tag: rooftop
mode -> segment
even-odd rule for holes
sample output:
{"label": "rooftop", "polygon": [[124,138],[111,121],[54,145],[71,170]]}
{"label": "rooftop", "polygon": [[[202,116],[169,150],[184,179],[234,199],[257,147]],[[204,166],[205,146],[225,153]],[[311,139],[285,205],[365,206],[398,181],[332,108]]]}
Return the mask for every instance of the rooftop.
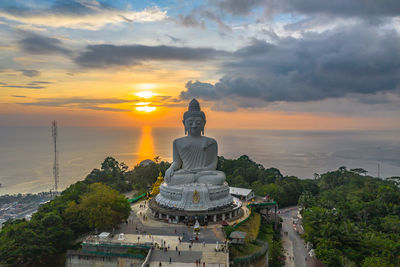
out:
{"label": "rooftop", "polygon": [[230,194],[237,195],[245,196],[249,195],[252,191],[251,189],[243,188],[234,187],[230,187]]}

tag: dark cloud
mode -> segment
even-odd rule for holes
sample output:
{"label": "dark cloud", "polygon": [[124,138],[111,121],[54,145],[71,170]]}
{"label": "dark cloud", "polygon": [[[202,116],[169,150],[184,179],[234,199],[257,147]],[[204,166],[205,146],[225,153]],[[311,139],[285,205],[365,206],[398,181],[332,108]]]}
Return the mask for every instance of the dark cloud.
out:
{"label": "dark cloud", "polygon": [[169,46],[155,46],[133,45],[128,45],[120,46],[105,44],[107,45],[90,45],[86,47],[86,51],[82,52],[79,56],[74,59],[75,63],[83,67],[92,68],[103,68],[115,66],[126,66],[139,64],[143,61],[150,60],[158,60],[165,61],[169,60],[188,61],[197,61],[207,60],[228,54],[225,52],[209,48],[192,48]]}
{"label": "dark cloud", "polygon": [[1,85],[0,87],[12,88],[16,88],[31,89],[43,89],[47,87],[42,86],[38,86],[22,85]]}
{"label": "dark cloud", "polygon": [[[39,98],[34,100],[30,102],[22,102],[17,104],[28,106],[56,107],[58,107],[85,109],[107,111],[123,112],[130,111],[136,107],[141,106],[140,102],[144,101],[138,99],[134,100],[114,98],[95,98],[91,99],[87,98],[72,97],[70,98]],[[154,107],[178,107],[187,106],[187,103],[183,103],[180,99],[177,99],[171,96],[156,96],[152,98],[150,105]],[[125,104],[123,108],[117,105],[119,104]],[[129,108],[126,107],[128,103]]]}
{"label": "dark cloud", "polygon": [[221,9],[222,11],[227,12],[232,15],[240,16],[247,15],[257,8],[264,8],[265,13],[270,14],[282,12],[285,13],[299,13],[309,15],[326,15],[338,17],[358,17],[365,18],[369,20],[373,17],[392,17],[400,15],[400,1],[396,0],[381,0],[377,1],[371,0],[366,1],[354,0],[337,0],[333,1],[309,0],[211,0],[210,2]]}
{"label": "dark cloud", "polygon": [[184,44],[185,42],[183,39],[172,36],[168,34],[166,34],[166,38],[167,37],[174,43],[179,43]]}
{"label": "dark cloud", "polygon": [[346,30],[338,29],[327,32],[307,34],[302,38],[296,39],[290,38],[280,39],[275,45],[264,41],[254,40],[250,45],[238,50],[232,55],[232,59],[223,65],[219,71],[225,75],[215,84],[199,82],[187,82],[186,90],[181,93],[181,99],[188,99],[195,97],[211,101],[223,99],[234,99],[234,105],[240,107],[245,99],[256,99],[263,100],[265,104],[273,102],[285,101],[290,102],[303,102],[342,97],[352,94],[362,95],[393,91],[400,86],[400,36],[394,31],[385,31],[374,28],[366,28],[361,24]]}
{"label": "dark cloud", "polygon": [[131,111],[130,109],[116,108],[106,107],[85,105],[82,105],[78,108],[87,109],[101,111],[107,111],[120,112],[124,112]]}
{"label": "dark cloud", "polygon": [[120,108],[109,107],[103,105],[109,105],[125,103],[130,103],[133,101],[122,99],[111,98],[97,99],[75,98],[40,98],[32,102],[22,102],[18,104],[29,106],[34,106],[57,107],[65,107],[85,109],[107,111],[119,111],[117,112],[129,111],[128,109]]}
{"label": "dark cloud", "polygon": [[232,30],[232,28],[223,22],[222,18],[221,17],[217,15],[213,12],[209,10],[205,10],[201,12],[201,16],[207,18],[212,21],[213,21],[218,25],[219,29],[223,31],[224,32],[231,32]]}
{"label": "dark cloud", "polygon": [[178,16],[178,21],[177,19],[178,24],[179,24],[186,27],[198,27],[203,29],[205,28],[205,24],[204,21],[202,21],[196,18],[196,16],[193,12],[190,14],[185,16],[180,14]]}
{"label": "dark cloud", "polygon": [[35,33],[25,32],[23,33],[24,37],[19,41],[19,45],[23,51],[32,54],[44,55],[45,54],[59,54],[70,55],[71,51],[63,47],[63,44],[61,40],[55,38],[43,36]]}
{"label": "dark cloud", "polygon": [[42,81],[33,81],[24,85],[12,85],[0,82],[0,87],[13,88],[31,89],[41,89],[48,88],[44,85],[51,84],[54,82]]}
{"label": "dark cloud", "polygon": [[65,106],[86,105],[95,105],[112,104],[116,104],[127,103],[132,102],[129,100],[113,98],[102,98],[98,99],[92,98],[94,99],[80,98],[40,98],[35,101],[36,102],[19,103],[25,105],[46,106]]}
{"label": "dark cloud", "polygon": [[11,95],[12,97],[19,98],[25,98],[28,96],[18,95]]}
{"label": "dark cloud", "polygon": [[17,16],[37,16],[41,15],[45,16],[52,15],[60,15],[81,16],[98,13],[100,10],[104,10],[111,9],[111,7],[104,3],[95,1],[84,1],[62,0],[53,1],[52,5],[43,8],[39,6],[34,7],[30,6],[23,6],[20,2],[20,5],[14,5],[8,1],[0,5],[0,9],[10,14]]}
{"label": "dark cloud", "polygon": [[377,1],[371,0],[366,1],[354,0],[341,0],[331,1],[328,3],[324,1],[314,0],[287,0],[281,2],[285,9],[295,11],[306,14],[328,14],[347,17],[352,16],[366,17],[375,16],[398,16],[400,13],[400,1],[396,0],[381,0]]}
{"label": "dark cloud", "polygon": [[200,97],[205,100],[218,100],[222,97],[217,91],[214,85],[207,83],[203,83],[198,81],[192,82],[194,81],[188,81],[185,86],[188,90],[186,91],[181,92],[180,97],[183,99],[190,99],[193,97]]}
{"label": "dark cloud", "polygon": [[249,14],[252,10],[254,8],[258,6],[260,6],[266,3],[268,1],[264,0],[221,0],[219,1],[217,0],[210,1],[215,4],[224,11],[229,13],[233,15],[238,15],[240,16]]}
{"label": "dark cloud", "polygon": [[24,76],[31,77],[35,77],[40,75],[40,71],[28,69],[23,69],[19,70]]}
{"label": "dark cloud", "polygon": [[32,83],[37,84],[53,84],[53,82],[45,81],[32,81]]}
{"label": "dark cloud", "polygon": [[127,22],[131,23],[135,22],[133,20],[126,17],[122,15],[118,15]]}
{"label": "dark cloud", "polygon": [[33,81],[27,84],[30,86],[35,86],[40,85],[53,84],[53,82],[43,81]]}
{"label": "dark cloud", "polygon": [[161,20],[166,18],[166,11],[162,11],[156,6],[152,5],[140,11],[131,9],[128,5],[121,5],[115,1],[76,0],[58,0],[51,1],[47,4],[34,4],[29,1],[0,1],[0,16],[6,19],[30,25],[39,25],[49,27],[61,27],[79,29],[96,30],[108,24],[112,24],[130,22],[145,22]]}
{"label": "dark cloud", "polygon": [[230,32],[232,31],[232,28],[223,21],[224,17],[222,13],[208,5],[201,5],[191,10],[189,14],[185,15],[179,14],[176,19],[172,18],[169,19],[181,26],[205,29],[206,27],[206,20],[216,23],[221,33]]}

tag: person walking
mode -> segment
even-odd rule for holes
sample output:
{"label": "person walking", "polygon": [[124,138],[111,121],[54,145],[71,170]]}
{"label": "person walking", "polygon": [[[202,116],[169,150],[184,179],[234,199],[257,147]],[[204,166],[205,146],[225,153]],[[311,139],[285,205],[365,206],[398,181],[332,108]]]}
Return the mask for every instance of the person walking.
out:
{"label": "person walking", "polygon": [[171,264],[172,260],[171,256],[169,259],[169,263]]}

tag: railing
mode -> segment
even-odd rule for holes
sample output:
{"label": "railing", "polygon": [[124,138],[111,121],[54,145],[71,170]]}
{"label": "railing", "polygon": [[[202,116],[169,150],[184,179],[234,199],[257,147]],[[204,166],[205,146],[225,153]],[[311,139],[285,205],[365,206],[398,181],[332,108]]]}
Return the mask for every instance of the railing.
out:
{"label": "railing", "polygon": [[149,262],[153,249],[154,248],[151,248],[148,253],[145,260],[142,264],[141,267],[145,267],[149,266]]}
{"label": "railing", "polygon": [[144,193],[134,198],[127,200],[131,203],[134,203],[141,199],[142,198],[146,196],[146,193]]}
{"label": "railing", "polygon": [[112,247],[116,248],[120,247],[127,248],[134,248],[145,249],[149,249],[152,247],[148,245],[147,245],[131,243],[106,243],[98,242],[100,243],[90,242],[83,242],[82,244],[84,247],[87,243],[88,246],[109,247]]}
{"label": "railing", "polygon": [[102,252],[98,251],[92,251],[82,250],[82,252],[90,254],[102,256],[119,257],[124,257],[140,259],[144,259],[146,257],[143,255],[139,254],[121,253]]}
{"label": "railing", "polygon": [[276,201],[271,201],[273,202],[269,202],[255,203],[250,203],[246,206],[249,207],[256,207],[269,206],[273,206],[277,205]]}

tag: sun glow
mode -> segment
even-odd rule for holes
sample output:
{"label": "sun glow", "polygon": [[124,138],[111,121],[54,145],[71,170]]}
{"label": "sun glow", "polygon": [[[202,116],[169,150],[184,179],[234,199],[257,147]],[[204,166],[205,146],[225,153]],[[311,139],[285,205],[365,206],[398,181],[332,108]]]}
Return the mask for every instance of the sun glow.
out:
{"label": "sun glow", "polygon": [[137,88],[143,90],[149,90],[153,89],[157,87],[157,84],[151,83],[139,83],[141,84],[137,84],[136,87]]}
{"label": "sun glow", "polygon": [[136,110],[142,112],[148,112],[146,113],[152,112],[156,110],[156,107],[144,106],[138,106],[140,107],[135,107]]}
{"label": "sun glow", "polygon": [[150,91],[140,91],[142,92],[137,92],[136,95],[137,96],[141,98],[149,99],[150,98],[156,95],[156,94]]}

